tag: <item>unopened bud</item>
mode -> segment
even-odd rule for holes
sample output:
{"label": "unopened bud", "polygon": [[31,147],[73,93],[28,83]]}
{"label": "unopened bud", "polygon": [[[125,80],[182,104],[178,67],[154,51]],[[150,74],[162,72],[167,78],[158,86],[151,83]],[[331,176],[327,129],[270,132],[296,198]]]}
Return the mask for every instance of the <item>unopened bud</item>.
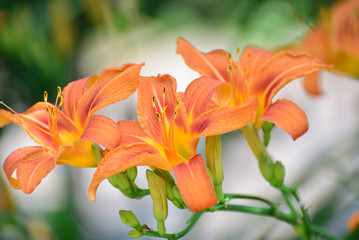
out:
{"label": "unopened bud", "polygon": [[131,238],[136,239],[141,237],[142,235],[143,237],[143,233],[135,229],[132,229],[128,234]]}
{"label": "unopened bud", "polygon": [[130,198],[135,198],[136,196],[136,195],[133,190],[130,182],[127,176],[124,172],[121,172],[117,174],[108,178],[108,180],[112,185],[118,189],[125,195]]}
{"label": "unopened bud", "polygon": [[258,160],[260,170],[262,175],[266,180],[270,182],[272,178],[273,175],[272,170],[271,162],[269,162],[267,158],[264,156],[263,156]]}
{"label": "unopened bud", "polygon": [[277,183],[276,183],[278,187],[281,186],[284,180],[285,174],[285,168],[283,164],[279,161],[276,161],[274,167],[274,177]]}
{"label": "unopened bud", "polygon": [[177,185],[174,185],[172,189],[173,193],[177,200],[183,207],[184,208],[186,208],[187,207],[183,199],[182,195],[181,195]]}
{"label": "unopened bud", "polygon": [[265,121],[262,123],[263,137],[264,141],[264,145],[267,147],[270,141],[271,136],[271,132],[272,130],[275,126],[275,124],[267,121]]}
{"label": "unopened bud", "polygon": [[133,167],[126,170],[126,171],[128,178],[131,182],[134,182],[137,176],[137,167]]}
{"label": "unopened bud", "polygon": [[213,135],[215,136],[210,136],[206,137],[206,158],[207,166],[211,173],[214,187],[218,201],[220,202],[224,202],[224,195],[222,189],[222,183],[224,179],[223,164],[222,165],[221,150],[221,139],[220,135]]}
{"label": "unopened bud", "polygon": [[122,222],[127,225],[136,229],[141,229],[141,225],[136,216],[134,215],[132,211],[128,210],[120,210],[119,212]]}
{"label": "unopened bud", "polygon": [[164,234],[166,230],[164,225],[164,221],[166,220],[168,213],[167,197],[165,180],[157,175],[157,174],[147,169],[146,174],[146,175],[150,191],[150,194],[153,201],[153,210],[155,219],[157,220],[158,232],[162,235]]}
{"label": "unopened bud", "polygon": [[154,171],[157,175],[161,177],[165,180],[167,197],[175,206],[181,209],[186,208],[178,201],[173,192],[173,186],[176,184],[174,179],[170,173],[170,172],[160,169],[155,169]]}

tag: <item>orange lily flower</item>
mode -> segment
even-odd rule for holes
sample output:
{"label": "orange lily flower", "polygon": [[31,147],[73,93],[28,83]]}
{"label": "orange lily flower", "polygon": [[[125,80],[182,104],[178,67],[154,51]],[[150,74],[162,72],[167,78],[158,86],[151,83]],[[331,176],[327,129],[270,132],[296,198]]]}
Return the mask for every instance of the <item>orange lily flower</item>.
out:
{"label": "orange lily flower", "polygon": [[126,169],[141,165],[154,167],[173,172],[180,192],[188,208],[193,212],[205,209],[217,203],[216,195],[205,165],[202,155],[196,153],[197,144],[201,137],[220,134],[234,130],[246,125],[254,115],[257,103],[256,99],[250,99],[242,105],[232,108],[226,106],[214,108],[207,111],[206,106],[214,92],[224,83],[205,77],[194,80],[187,88],[185,92],[180,94],[176,94],[176,80],[169,75],[157,76],[159,77],[141,77],[138,92],[138,121],[120,121],[119,124],[122,135],[121,144],[116,148],[108,152],[101,161],[94,175],[88,191],[90,199],[95,200],[95,193],[101,181]]}
{"label": "orange lily flower", "polygon": [[[332,8],[322,12],[321,17],[316,26],[312,29],[299,46],[294,47],[295,50],[306,51],[328,64],[334,64],[334,69],[340,72],[348,74],[355,77],[359,77],[359,17],[358,13],[359,7],[359,0],[349,0],[345,1],[338,1]],[[322,92],[319,79],[319,72],[307,76],[304,80],[304,86],[307,91],[316,96]]]}
{"label": "orange lily flower", "polygon": [[258,105],[255,117],[251,120],[258,130],[264,120],[274,123],[291,135],[294,140],[306,132],[308,128],[308,121],[305,112],[291,101],[285,99],[281,99],[272,103],[272,99],[280,89],[292,80],[312,73],[322,68],[329,68],[329,67],[310,55],[304,54],[296,54],[288,51],[284,51],[276,53],[251,47],[247,47],[237,61],[231,58],[230,54],[222,50],[217,50],[207,53],[203,53],[199,51],[183,38],[179,38],[177,44],[178,44],[177,53],[181,54],[188,66],[203,76],[208,76],[224,83],[230,83],[233,88],[233,98],[230,91],[220,91],[218,96],[214,100],[221,106],[221,99],[231,99],[228,106],[233,107],[238,106],[251,97],[258,98]]}
{"label": "orange lily flower", "polygon": [[[3,166],[7,177],[13,187],[19,188],[25,193],[31,193],[40,183],[43,178],[58,164],[66,164],[78,167],[96,167],[97,165],[93,157],[91,146],[93,142],[101,145],[109,149],[116,147],[120,139],[120,132],[117,123],[103,115],[93,114],[98,110],[110,104],[127,98],[136,90],[138,83],[138,78],[142,65],[128,64],[121,67],[107,68],[99,76],[95,75],[72,82],[64,88],[63,95],[59,87],[55,105],[47,102],[47,92],[44,96],[45,101],[37,103],[25,112],[20,114],[13,111],[0,110],[0,128],[12,122],[22,127],[27,133],[39,146],[21,148],[11,153],[5,161]],[[16,179],[12,176],[16,169]]]}

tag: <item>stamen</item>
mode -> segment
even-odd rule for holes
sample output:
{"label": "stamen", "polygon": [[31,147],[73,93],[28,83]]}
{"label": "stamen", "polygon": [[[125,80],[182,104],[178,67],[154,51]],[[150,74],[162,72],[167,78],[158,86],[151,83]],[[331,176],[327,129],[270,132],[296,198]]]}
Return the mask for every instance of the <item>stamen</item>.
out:
{"label": "stamen", "polygon": [[48,102],[48,95],[47,91],[44,91],[44,102]]}
{"label": "stamen", "polygon": [[63,103],[63,96],[60,96],[60,103],[58,104],[58,108],[62,107]]}
{"label": "stamen", "polygon": [[[60,105],[62,101],[61,98],[62,100],[62,91],[60,87],[58,85],[57,90],[57,95],[55,103],[55,107],[56,106],[60,107]],[[58,106],[58,100],[60,97],[60,103]]]}
{"label": "stamen", "polygon": [[248,75],[249,71],[248,66],[246,66],[245,69],[245,75]]}
{"label": "stamen", "polygon": [[166,92],[166,88],[164,86],[163,91],[163,96],[164,96]]}
{"label": "stamen", "polygon": [[157,112],[156,111],[156,115],[159,120],[161,120],[161,117],[159,113]]}
{"label": "stamen", "polygon": [[237,63],[239,60],[240,53],[240,49],[238,46],[237,49],[236,57]]}
{"label": "stamen", "polygon": [[152,106],[155,107],[155,97],[153,95],[152,100]]}
{"label": "stamen", "polygon": [[0,105],[1,104],[4,106],[13,113],[15,114],[19,114],[11,108],[2,101],[0,101]]}
{"label": "stamen", "polygon": [[248,52],[248,61],[250,61],[251,56],[251,52]]}

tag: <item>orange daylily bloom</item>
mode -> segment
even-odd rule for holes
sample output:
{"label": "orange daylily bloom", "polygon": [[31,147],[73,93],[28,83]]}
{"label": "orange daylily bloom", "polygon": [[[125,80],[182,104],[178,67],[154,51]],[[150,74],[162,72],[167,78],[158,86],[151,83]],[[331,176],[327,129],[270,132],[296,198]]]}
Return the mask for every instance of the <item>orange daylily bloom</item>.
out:
{"label": "orange daylily bloom", "polygon": [[[60,87],[55,105],[47,102],[47,93],[45,92],[45,101],[37,103],[25,112],[20,114],[13,111],[0,110],[0,128],[12,122],[22,127],[27,133],[39,146],[21,148],[11,153],[5,161],[3,166],[7,177],[13,187],[19,188],[25,193],[31,193],[40,183],[43,178],[58,164],[66,164],[79,167],[96,167],[97,165],[93,157],[91,147],[92,143],[97,143],[109,149],[115,148],[120,140],[120,131],[116,122],[102,115],[93,114],[98,110],[110,104],[127,98],[136,90],[138,83],[138,78],[142,65],[132,64],[127,64],[120,67],[107,68],[98,76],[96,75],[71,82],[65,87],[62,94]],[[16,179],[12,176],[16,169]]]}
{"label": "orange daylily bloom", "polygon": [[291,135],[294,140],[306,132],[308,128],[308,122],[305,112],[294,103],[288,100],[282,99],[276,101],[272,104],[272,99],[278,91],[292,80],[312,73],[322,68],[331,68],[319,60],[307,54],[296,54],[288,51],[284,51],[276,53],[251,47],[246,48],[238,61],[231,58],[230,54],[222,50],[217,50],[207,53],[203,53],[194,48],[189,42],[182,38],[178,38],[178,43],[177,53],[181,54],[188,66],[203,76],[207,76],[216,79],[221,82],[231,84],[233,91],[220,91],[214,100],[221,106],[229,101],[228,106],[233,107],[240,105],[249,98],[254,97],[258,99],[258,105],[255,117],[251,120],[258,129],[264,120],[274,123]]}
{"label": "orange daylily bloom", "polygon": [[225,133],[237,129],[246,125],[254,115],[257,104],[256,99],[250,99],[241,105],[232,108],[225,106],[207,110],[206,106],[214,92],[225,83],[205,77],[194,80],[187,88],[185,92],[180,94],[176,94],[176,80],[169,75],[157,76],[159,77],[141,77],[138,92],[138,121],[122,121],[118,122],[122,135],[121,144],[116,148],[108,152],[101,161],[94,175],[88,191],[90,199],[95,200],[95,193],[101,181],[109,177],[134,166],[144,165],[158,168],[173,172],[180,192],[188,208],[193,212],[205,209],[217,203],[216,195],[205,165],[202,155],[196,153],[197,144],[201,137]]}
{"label": "orange daylily bloom", "polygon": [[[322,12],[321,16],[317,24],[308,34],[300,45],[293,48],[296,50],[305,51],[317,57],[324,62],[328,64],[334,64],[334,69],[338,71],[355,77],[359,77],[359,13],[359,0],[347,0],[345,1],[338,1],[332,8]],[[318,72],[307,76],[304,79],[304,86],[307,91],[313,95],[317,95],[321,93],[321,90]]]}

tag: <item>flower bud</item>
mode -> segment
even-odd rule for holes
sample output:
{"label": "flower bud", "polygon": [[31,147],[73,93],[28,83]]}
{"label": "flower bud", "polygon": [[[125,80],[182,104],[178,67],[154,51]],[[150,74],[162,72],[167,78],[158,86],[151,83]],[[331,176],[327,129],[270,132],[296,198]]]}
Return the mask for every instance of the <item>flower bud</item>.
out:
{"label": "flower bud", "polygon": [[127,225],[136,229],[141,229],[141,225],[136,216],[134,215],[132,211],[128,210],[120,210],[119,212],[122,222]]}
{"label": "flower bud", "polygon": [[157,174],[147,169],[146,174],[146,175],[150,191],[150,194],[153,201],[153,208],[154,216],[157,221],[157,229],[160,234],[160,235],[164,235],[166,230],[165,228],[164,221],[166,220],[168,213],[167,197],[165,180],[157,175]]}
{"label": "flower bud", "polygon": [[135,198],[136,196],[135,192],[134,192],[130,182],[127,176],[124,172],[121,172],[117,174],[108,178],[108,180],[112,185],[118,189],[125,195],[130,198]]}
{"label": "flower bud", "polygon": [[279,161],[276,161],[274,165],[274,178],[276,182],[277,186],[281,186],[283,183],[285,175],[285,168],[283,164]]}
{"label": "flower bud", "polygon": [[178,201],[173,192],[173,186],[176,184],[174,179],[171,174],[167,171],[160,169],[155,169],[154,171],[157,175],[161,177],[165,180],[167,197],[174,205],[180,209],[184,209],[185,207]]}
{"label": "flower bud", "polygon": [[224,175],[222,162],[221,155],[221,139],[220,135],[213,135],[215,136],[210,136],[206,137],[206,158],[207,166],[211,173],[216,194],[217,198],[220,202],[224,202],[224,195],[222,189],[222,183],[224,179]]}
{"label": "flower bud", "polygon": [[131,238],[136,239],[141,237],[142,235],[143,237],[143,233],[135,229],[132,229],[128,234]]}
{"label": "flower bud", "polygon": [[272,130],[275,126],[275,124],[267,121],[264,121],[262,124],[263,135],[264,145],[267,147],[270,141],[271,136],[271,132]]}
{"label": "flower bud", "polygon": [[127,169],[126,172],[128,179],[132,182],[134,182],[137,176],[137,167],[134,167]]}
{"label": "flower bud", "polygon": [[174,185],[172,189],[174,195],[177,200],[183,207],[183,208],[187,208],[187,207],[183,199],[182,195],[181,195],[177,185]]}

